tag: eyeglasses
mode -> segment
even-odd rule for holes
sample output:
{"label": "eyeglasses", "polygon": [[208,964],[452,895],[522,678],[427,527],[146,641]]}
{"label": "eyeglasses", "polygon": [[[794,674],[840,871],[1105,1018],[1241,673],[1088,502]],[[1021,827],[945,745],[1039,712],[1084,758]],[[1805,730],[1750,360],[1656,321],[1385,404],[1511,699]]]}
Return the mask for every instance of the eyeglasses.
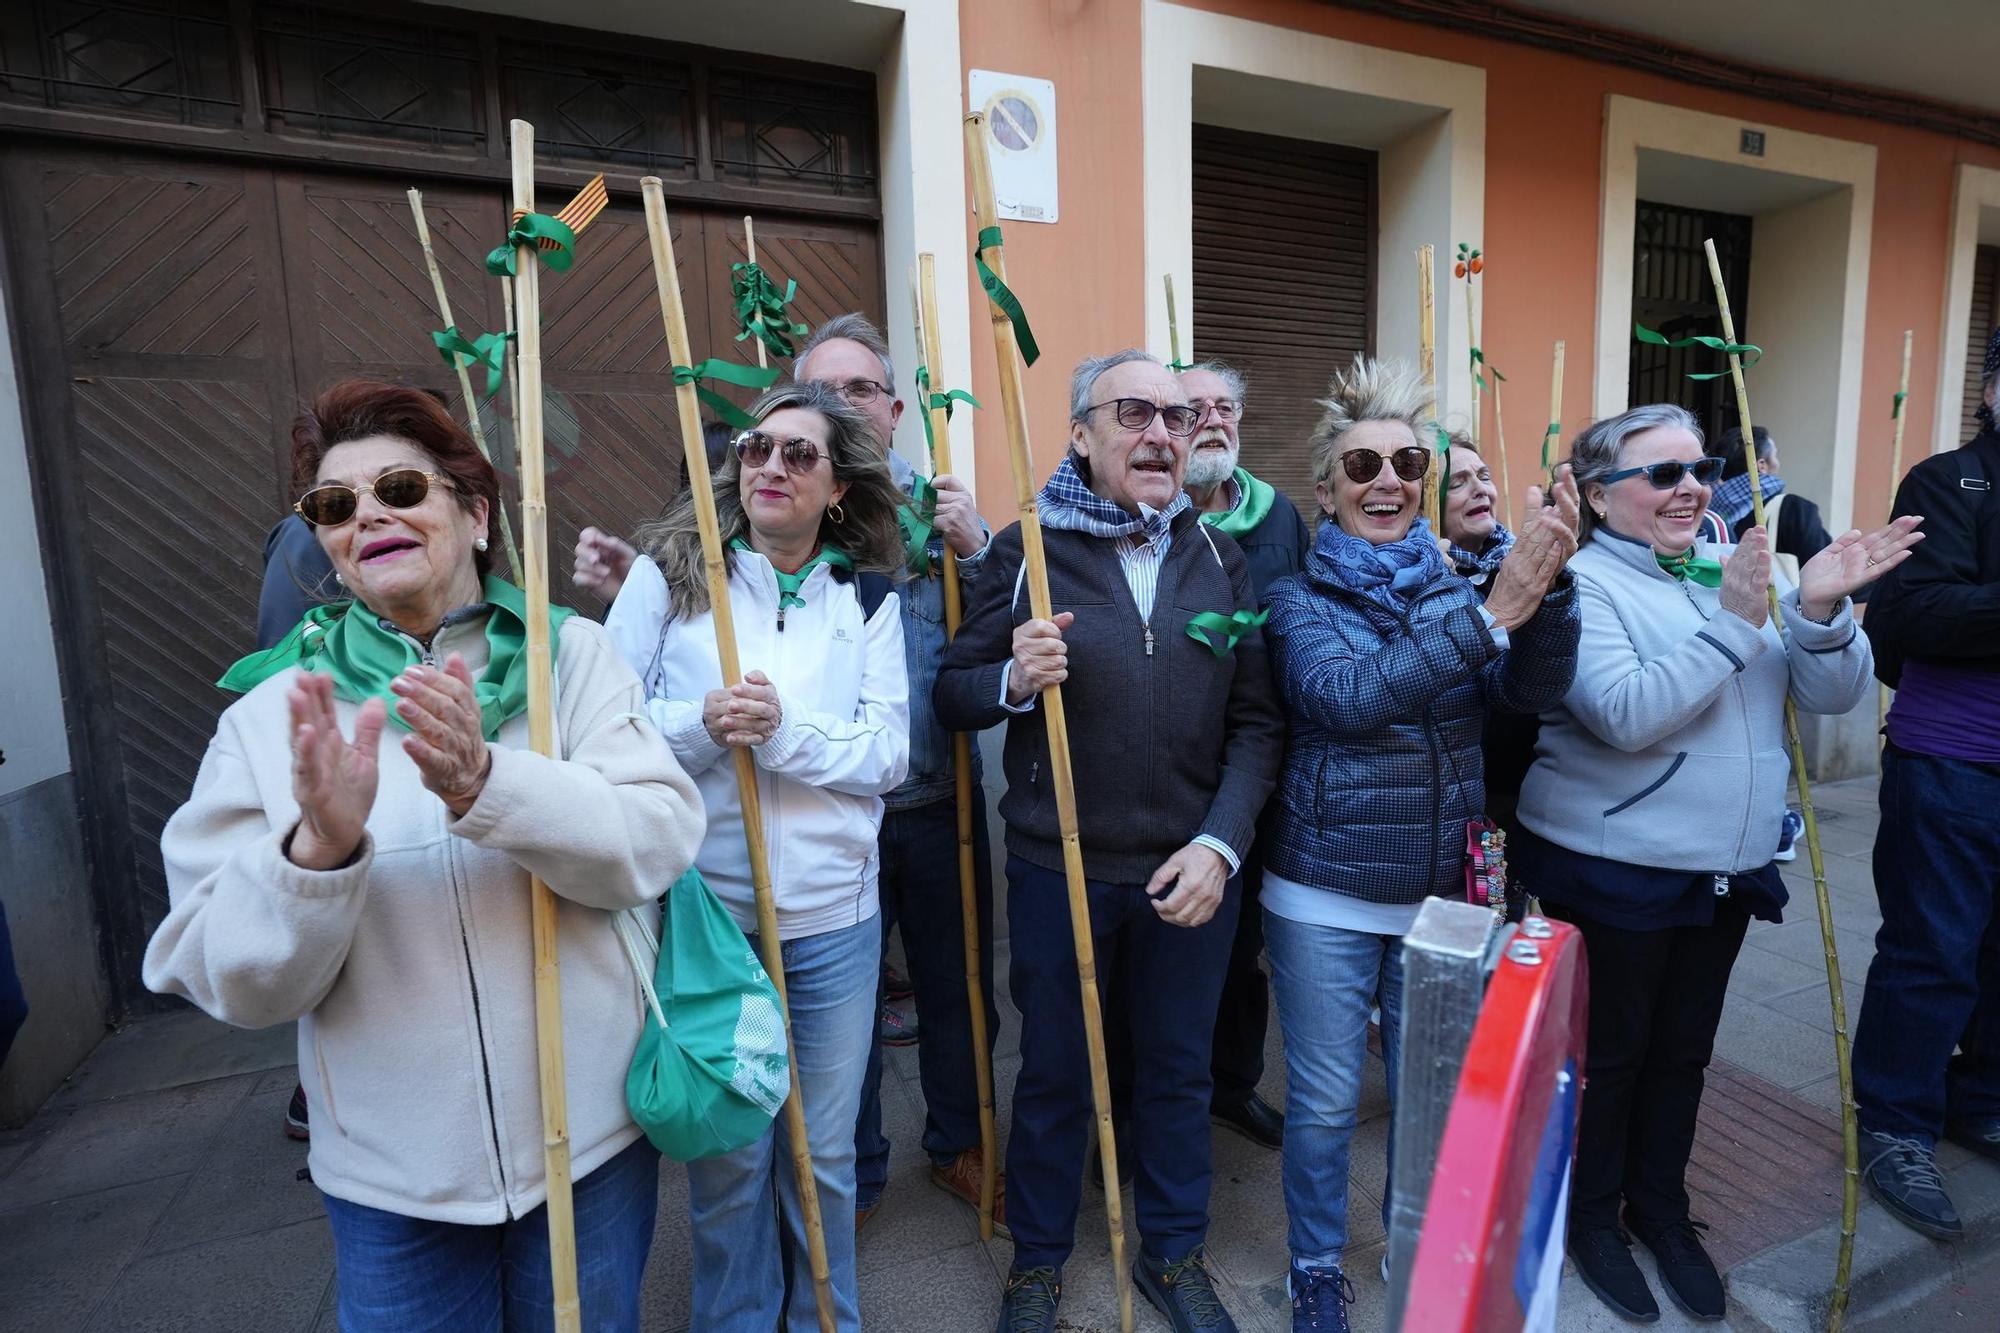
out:
{"label": "eyeglasses", "polygon": [[786,472],[794,474],[810,472],[823,457],[831,463],[831,455],[821,451],[815,441],[796,437],[781,441],[760,431],[747,431],[737,437],[733,447],[742,466],[753,469],[765,467],[775,450],[779,452]]}
{"label": "eyeglasses", "polygon": [[1601,482],[1606,485],[1644,474],[1655,489],[1670,490],[1677,486],[1685,475],[1692,475],[1698,485],[1709,486],[1715,482],[1725,462],[1722,458],[1712,455],[1705,455],[1692,464],[1671,460],[1643,466],[1618,470],[1604,477]]}
{"label": "eyeglasses", "polygon": [[1241,413],[1241,404],[1235,400],[1225,399],[1206,400],[1202,399],[1190,400],[1189,406],[1197,415],[1197,421],[1204,420],[1212,412],[1218,421],[1225,424],[1233,423]]}
{"label": "eyeglasses", "polygon": [[866,378],[857,378],[846,382],[836,383],[827,380],[828,385],[851,406],[865,407],[875,402],[879,396],[893,395],[888,386]]}
{"label": "eyeglasses", "polygon": [[1136,432],[1147,430],[1156,416],[1160,418],[1169,434],[1176,437],[1185,437],[1194,433],[1202,417],[1193,407],[1181,405],[1160,406],[1146,399],[1132,398],[1119,398],[1088,407],[1083,415],[1105,408],[1114,409],[1116,420],[1121,427]]}
{"label": "eyeglasses", "polygon": [[317,486],[303,494],[292,508],[311,526],[338,526],[355,517],[361,494],[370,494],[385,507],[399,510],[417,507],[424,502],[432,485],[445,483],[441,475],[412,468],[401,468],[385,472],[371,482],[356,486],[333,483]]}
{"label": "eyeglasses", "polygon": [[[1357,484],[1369,484],[1379,477],[1385,460],[1384,455],[1372,449],[1356,448],[1345,451],[1339,458],[1347,479]],[[1431,450],[1418,446],[1407,446],[1393,451],[1386,459],[1399,479],[1408,482],[1421,480],[1429,469]]]}

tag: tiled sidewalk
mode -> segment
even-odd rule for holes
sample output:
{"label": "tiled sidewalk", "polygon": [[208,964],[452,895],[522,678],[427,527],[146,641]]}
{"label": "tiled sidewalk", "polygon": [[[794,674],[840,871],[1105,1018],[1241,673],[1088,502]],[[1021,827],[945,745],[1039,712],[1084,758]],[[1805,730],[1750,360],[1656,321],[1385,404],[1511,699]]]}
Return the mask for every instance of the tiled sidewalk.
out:
{"label": "tiled sidewalk", "polygon": [[[331,1329],[332,1262],[328,1236],[312,1186],[295,1178],[306,1154],[279,1132],[293,1080],[288,1030],[236,1034],[188,1012],[154,1020],[114,1036],[27,1128],[0,1134],[0,1330],[255,1330],[259,1333]],[[1809,869],[1803,852],[1789,874],[1795,901],[1784,926],[1754,925],[1732,982],[1702,1134],[1694,1173],[1724,1261],[1744,1257],[1819,1225],[1838,1211],[1831,1028]],[[1004,1240],[981,1244],[971,1212],[930,1185],[918,1141],[921,1119],[914,1050],[894,1050],[884,1088],[886,1125],[894,1146],[890,1192],[860,1241],[863,1309],[869,1328],[917,1333],[991,1329],[1011,1249]],[[1218,1130],[1211,1253],[1231,1307],[1245,1332],[1286,1330],[1284,1220],[1277,1155]],[[1873,784],[1828,786],[1818,796],[1852,1024],[1877,922],[1866,858],[1875,827]],[[1370,1061],[1353,1155],[1349,1272],[1358,1287],[1357,1329],[1381,1327],[1381,1205],[1388,1110],[1379,1061]],[[648,1330],[687,1328],[689,1285],[684,1173],[670,1165],[663,1169],[659,1227],[649,1278]],[[1063,1310],[1067,1329],[1117,1328],[1101,1194],[1087,1187]],[[1007,1096],[1019,1065],[1020,1022],[1005,1000],[996,1075],[1005,1141]],[[1570,1278],[1561,1324],[1566,1330],[1621,1327]],[[1265,1093],[1282,1105],[1282,1060],[1273,1023]],[[1166,1327],[1139,1299],[1138,1327]],[[1775,1174],[1765,1188],[1750,1183],[1752,1170]],[[1137,1249],[1127,1198],[1128,1252]],[[1773,1156],[1774,1129],[1790,1154]],[[1004,939],[996,973],[1007,974]]]}

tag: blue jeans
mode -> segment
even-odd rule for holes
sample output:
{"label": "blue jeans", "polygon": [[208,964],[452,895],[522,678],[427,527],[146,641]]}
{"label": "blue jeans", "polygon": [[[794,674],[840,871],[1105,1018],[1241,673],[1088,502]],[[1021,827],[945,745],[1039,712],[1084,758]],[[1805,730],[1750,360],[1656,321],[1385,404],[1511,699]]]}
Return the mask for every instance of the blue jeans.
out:
{"label": "blue jeans", "polygon": [[[955,799],[886,813],[879,842],[881,865],[882,936],[885,944],[890,930],[900,925],[921,1025],[917,1064],[927,1117],[922,1145],[939,1166],[981,1143],[970,1003],[966,985]],[[882,1047],[871,1042],[856,1135],[858,1205],[873,1205],[887,1183],[890,1146],[881,1128]],[[988,1054],[998,1033],[998,1020],[994,997],[991,873],[984,809],[976,804],[973,814],[974,864]]]}
{"label": "blue jeans", "polygon": [[2000,1118],[2000,876],[2000,828],[1992,814],[2000,804],[2000,765],[1934,757],[1901,750],[1892,744],[1885,748],[1879,793],[1880,827],[1873,853],[1874,879],[1883,920],[1867,979],[1852,1058],[1856,1100],[1862,1128],[1936,1141],[1947,1118],[1978,1121]]}
{"label": "blue jeans", "polygon": [[[1157,1260],[1181,1260],[1206,1240],[1210,1181],[1211,1037],[1240,905],[1240,886],[1232,879],[1213,918],[1197,928],[1174,926],[1160,919],[1142,885],[1089,880],[1086,889],[1100,989],[1120,986],[1133,1050],[1132,1141],[1118,1146],[1136,1157],[1135,1213],[1144,1252]],[[1061,1268],[1071,1252],[1094,1111],[1077,968],[1064,873],[1008,857],[1011,993],[1023,1015],[1022,1065],[1014,1088],[1012,1129],[1007,1150],[1007,1209],[1017,1271],[1043,1265]]]}
{"label": "blue jeans", "polygon": [[[322,1195],[336,1251],[338,1324],[343,1333],[537,1333],[555,1328],[545,1206],[498,1225],[465,1225],[419,1219]],[[595,1333],[632,1333],[640,1327],[641,1281],[656,1222],[659,1154],[643,1137],[573,1185],[582,1327]]]}
{"label": "blue jeans", "polygon": [[[873,917],[856,925],[784,942],[782,948],[794,1061],[802,1096],[838,1324],[843,1331],[860,1329],[855,1241],[854,1130],[868,1051],[873,1039],[880,961],[880,926]],[[753,1144],[724,1156],[688,1163],[694,1277],[691,1327],[709,1333],[770,1333],[781,1326],[804,1333],[818,1329],[808,1251],[783,1113],[770,1131]],[[791,1271],[788,1284],[779,1236],[780,1213],[787,1234]]]}
{"label": "blue jeans", "polygon": [[[1288,1245],[1294,1264],[1314,1268],[1337,1267],[1348,1240],[1347,1214],[1350,1142],[1357,1123],[1370,1010],[1380,1005],[1382,1042],[1392,1109],[1397,1086],[1403,976],[1400,938],[1307,924],[1266,911],[1265,942],[1283,1039],[1287,1073],[1286,1125],[1282,1153],[1282,1183],[1288,1218]],[[1384,1185],[1384,1220],[1386,1226],[1388,1186]],[[1390,1156],[1393,1161],[1393,1118]]]}

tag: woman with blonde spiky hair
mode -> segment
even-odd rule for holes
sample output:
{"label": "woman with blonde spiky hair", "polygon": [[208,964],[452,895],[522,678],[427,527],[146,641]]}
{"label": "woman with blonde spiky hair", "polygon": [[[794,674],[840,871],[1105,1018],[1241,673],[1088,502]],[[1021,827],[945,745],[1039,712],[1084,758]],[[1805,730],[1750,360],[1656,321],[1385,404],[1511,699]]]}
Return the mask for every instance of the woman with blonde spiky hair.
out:
{"label": "woman with blonde spiky hair", "polygon": [[1344,1330],[1353,1288],[1343,1274],[1349,1145],[1356,1119],[1370,1010],[1378,1005],[1393,1102],[1401,994],[1400,942],[1427,897],[1465,894],[1466,826],[1483,811],[1481,731],[1488,708],[1532,713],[1558,703],[1571,682],[1579,631],[1574,595],[1563,565],[1575,548],[1575,492],[1565,481],[1494,572],[1486,599],[1451,568],[1419,510],[1435,432],[1432,393],[1406,364],[1360,357],[1332,382],[1312,444],[1321,524],[1303,573],[1272,585],[1267,633],[1291,727],[1270,817],[1263,898],[1267,950],[1284,1039],[1288,1084],[1283,1164],[1295,1330]]}

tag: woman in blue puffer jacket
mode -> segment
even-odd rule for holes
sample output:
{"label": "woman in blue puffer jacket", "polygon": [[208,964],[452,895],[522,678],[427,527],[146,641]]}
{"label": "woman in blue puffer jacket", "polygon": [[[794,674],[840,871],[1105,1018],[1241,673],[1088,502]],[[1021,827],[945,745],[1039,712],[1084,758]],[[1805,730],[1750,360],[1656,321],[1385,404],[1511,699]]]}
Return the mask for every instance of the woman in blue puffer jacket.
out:
{"label": "woman in blue puffer jacket", "polygon": [[1283,1162],[1295,1329],[1344,1329],[1347,1172],[1370,1010],[1378,1004],[1393,1101],[1401,988],[1399,945],[1426,897],[1463,894],[1466,823],[1483,812],[1481,732],[1488,708],[1531,713],[1557,704],[1572,680],[1579,630],[1574,594],[1563,564],[1575,549],[1576,497],[1566,476],[1496,570],[1486,599],[1450,567],[1419,508],[1431,451],[1433,394],[1409,367],[1361,358],[1335,379],[1312,443],[1317,496],[1324,518],[1303,573],[1272,585],[1266,634],[1291,727],[1272,812],[1263,901],[1267,949],[1284,1038],[1289,1087]]}

